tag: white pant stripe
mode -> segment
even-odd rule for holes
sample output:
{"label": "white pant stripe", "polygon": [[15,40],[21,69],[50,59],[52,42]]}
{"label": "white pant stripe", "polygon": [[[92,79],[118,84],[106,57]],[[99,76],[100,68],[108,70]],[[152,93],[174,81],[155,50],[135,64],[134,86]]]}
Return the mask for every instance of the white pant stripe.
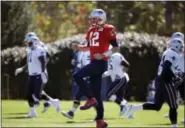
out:
{"label": "white pant stripe", "polygon": [[108,93],[108,97],[112,95],[114,93],[122,86],[124,82],[124,78],[122,78],[120,82]]}
{"label": "white pant stripe", "polygon": [[165,84],[165,87],[167,91],[170,103],[170,105],[173,109],[173,104],[171,100],[172,100],[172,99],[171,95],[167,86],[167,84]]}
{"label": "white pant stripe", "polygon": [[175,94],[173,93],[175,93],[171,85],[168,85],[171,91],[173,100],[172,101],[174,104],[175,109],[177,106],[176,105],[176,101]]}

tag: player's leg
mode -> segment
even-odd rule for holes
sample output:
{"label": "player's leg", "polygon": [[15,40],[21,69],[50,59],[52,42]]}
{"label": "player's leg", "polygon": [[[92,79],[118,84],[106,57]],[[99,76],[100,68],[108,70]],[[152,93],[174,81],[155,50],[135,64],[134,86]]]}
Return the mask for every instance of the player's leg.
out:
{"label": "player's leg", "polygon": [[169,84],[165,84],[165,94],[164,94],[166,102],[168,103],[170,109],[169,112],[169,116],[171,123],[173,127],[177,127],[177,110],[178,106],[177,101],[176,90],[175,85],[174,87],[172,83],[167,83]]}
{"label": "player's leg", "polygon": [[181,97],[183,101],[185,101],[184,90],[184,83],[185,81],[183,81],[179,86],[177,89],[179,90],[180,96]]}
{"label": "player's leg", "polygon": [[47,94],[46,94],[44,90],[42,90],[41,95],[41,99],[45,100],[44,104],[42,105],[44,106],[43,109],[42,113],[46,112],[50,106],[51,105],[55,108],[56,112],[59,112],[60,110],[60,103],[59,99],[55,99],[51,97]]}
{"label": "player's leg", "polygon": [[36,117],[37,115],[35,110],[34,101],[34,100],[32,96],[33,92],[33,81],[32,77],[29,76],[28,79],[26,86],[26,95],[28,102],[29,108],[30,106],[30,112],[29,112],[27,116],[26,114],[26,117],[31,118],[32,117]]}
{"label": "player's leg", "polygon": [[97,127],[102,126],[100,127],[104,127],[103,128],[107,126],[107,125],[106,121],[105,123],[103,119],[104,115],[104,109],[103,102],[101,98],[101,74],[99,75],[94,75],[90,77],[91,87],[92,87],[92,91],[96,99],[97,103],[96,108],[95,106],[97,114],[95,119],[97,123]]}
{"label": "player's leg", "polygon": [[61,112],[62,114],[63,115],[68,118],[71,119],[73,119],[74,115],[80,104],[80,100],[83,95],[82,94],[79,90],[78,93],[77,93],[74,101],[73,102],[72,108],[67,112],[63,111]]}
{"label": "player's leg", "polygon": [[[71,119],[73,119],[74,116],[76,111],[80,105],[80,101],[83,95],[79,89],[78,87],[77,92],[78,93],[75,93],[73,104],[71,108],[68,112],[63,111],[61,112],[62,114],[63,115],[68,118]],[[85,79],[89,86],[90,81],[89,83],[89,78],[87,78]]]}
{"label": "player's leg", "polygon": [[87,65],[75,73],[73,74],[75,75],[73,75],[76,82],[79,87],[81,93],[85,95],[88,98],[86,103],[84,103],[86,104],[80,107],[81,110],[85,110],[91,108],[91,107],[96,105],[96,101],[94,97],[93,98],[92,90],[88,88],[88,84],[87,83],[84,79],[86,77],[97,74],[99,73],[99,69],[97,69],[98,65],[94,63],[91,62],[91,63]]}
{"label": "player's leg", "polygon": [[118,79],[113,82],[110,86],[107,92],[107,96],[109,100],[114,102],[118,104],[120,107],[120,109],[122,109],[124,104],[125,106],[126,104],[124,100],[123,102],[123,89],[126,84],[126,79],[124,78],[120,79]]}
{"label": "player's leg", "polygon": [[164,102],[164,85],[161,81],[156,87],[156,92],[154,100],[154,103],[145,103],[141,105],[129,105],[129,106],[125,113],[125,117],[127,118],[135,112],[142,110],[152,110],[159,111],[161,108]]}
{"label": "player's leg", "polygon": [[[125,111],[126,112],[128,105],[127,101],[126,100],[125,98],[124,100],[124,95],[125,89],[126,89],[128,85],[127,81],[125,81],[124,85],[116,92],[116,96],[117,98],[115,102],[118,104],[119,104],[120,108],[120,116],[124,115]],[[134,118],[133,115],[130,115],[129,118]]]}
{"label": "player's leg", "polygon": [[[180,93],[181,99],[182,97],[184,104],[185,102],[184,89],[184,80],[179,87],[178,89]],[[181,121],[181,123],[184,123],[185,122],[183,118]]]}

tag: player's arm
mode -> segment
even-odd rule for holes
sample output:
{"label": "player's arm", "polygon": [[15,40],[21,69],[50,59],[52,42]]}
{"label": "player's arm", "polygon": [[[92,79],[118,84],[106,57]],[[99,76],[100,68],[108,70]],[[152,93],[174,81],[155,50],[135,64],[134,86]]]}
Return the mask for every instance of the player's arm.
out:
{"label": "player's arm", "polygon": [[73,42],[71,46],[73,50],[85,51],[89,51],[89,42],[87,40],[83,40],[85,41],[81,42],[81,44],[87,44],[85,45],[81,45],[74,43]]}
{"label": "player's arm", "polygon": [[86,47],[81,46],[77,44],[72,44],[72,49],[75,50],[84,51],[88,51],[89,49],[90,48],[86,46]]}
{"label": "player's arm", "polygon": [[15,76],[16,76],[20,73],[27,70],[27,64],[21,67],[16,69],[15,72]]}
{"label": "player's arm", "polygon": [[164,61],[162,71],[160,76],[165,82],[169,83],[171,81],[174,76],[174,74],[172,70],[171,71],[172,62],[169,61],[169,60],[165,60],[167,61]]}
{"label": "player's arm", "polygon": [[41,64],[42,73],[43,72],[45,71],[45,67],[46,63],[45,62],[45,57],[43,56],[39,56],[38,58]]}
{"label": "player's arm", "polygon": [[122,66],[124,66],[124,71],[127,72],[128,72],[129,66],[130,68],[130,63],[125,59],[123,59],[121,63]]}

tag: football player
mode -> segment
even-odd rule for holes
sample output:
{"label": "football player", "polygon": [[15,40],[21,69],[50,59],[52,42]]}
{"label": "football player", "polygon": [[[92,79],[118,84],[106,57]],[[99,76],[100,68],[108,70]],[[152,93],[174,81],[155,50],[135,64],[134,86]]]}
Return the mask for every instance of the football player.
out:
{"label": "football player", "polygon": [[[179,85],[176,85],[177,89],[180,93],[180,95],[184,102],[184,75],[185,77],[184,68],[184,51],[182,51],[182,52],[179,59],[178,64],[176,67],[176,75],[180,77],[179,78],[182,80],[178,80],[179,82],[175,83]],[[178,38],[182,40],[184,44],[184,34],[183,34],[180,32],[176,32],[174,33],[173,33],[171,37],[172,39],[174,38]],[[167,118],[170,116],[167,114],[166,113],[164,117]],[[169,43],[168,47],[169,47],[172,45]],[[184,120],[182,120],[182,123],[184,123]]]}
{"label": "football player", "polygon": [[27,50],[27,64],[29,77],[28,78],[26,89],[26,94],[28,102],[30,109],[30,111],[27,117],[36,117],[37,115],[35,108],[35,105],[38,105],[39,103],[40,98],[43,84],[44,81],[42,80],[46,80],[47,74],[45,73],[46,67],[46,53],[44,49],[41,46],[37,45],[36,46],[37,38],[35,37],[31,37],[27,42],[28,47]]}
{"label": "football player", "polygon": [[[107,127],[107,123],[103,120],[104,115],[104,111],[103,102],[101,98],[101,84],[102,74],[106,71],[107,67],[107,62],[108,58],[112,55],[112,53],[119,51],[118,44],[116,39],[116,35],[115,28],[113,25],[105,24],[107,17],[106,19],[106,14],[104,10],[100,9],[94,9],[90,14],[89,18],[89,22],[91,26],[88,31],[86,35],[86,39],[88,43],[88,47],[81,47],[77,45],[73,44],[72,47],[73,49],[82,50],[88,50],[90,51],[91,63],[87,65],[74,74],[74,78],[82,93],[88,98],[85,104],[79,108],[82,110],[86,110],[92,107],[96,107],[97,115],[97,124],[97,128],[103,128]],[[89,76],[90,80],[91,89],[87,89],[87,84],[83,78],[84,78]],[[110,51],[109,47],[110,43],[113,47]]]}
{"label": "football player", "polygon": [[[58,99],[54,99],[52,98],[43,91],[45,90],[42,90],[41,96],[42,94],[41,98],[45,100],[45,101],[43,105],[44,107],[42,112],[46,112],[46,110],[50,107],[48,106],[53,105],[57,112],[61,111],[60,110],[59,101]],[[27,45],[28,43],[28,41],[33,38],[35,38],[34,45],[42,46],[41,47],[45,50],[47,55],[46,62],[47,63],[48,63],[50,56],[47,51],[43,42],[41,42],[34,32],[30,32],[25,35],[25,39],[24,40]],[[16,76],[20,73],[27,70],[27,63],[25,66],[18,68],[15,70],[15,76]],[[46,69],[45,72],[46,76],[47,74],[47,78],[42,77],[44,78],[42,78],[43,80],[43,84],[46,84],[48,80],[48,74]],[[29,50],[29,48],[26,49]]]}
{"label": "football player", "polygon": [[[108,71],[106,71],[103,75],[103,77],[108,76],[110,76],[112,81],[112,83],[109,88],[107,92],[107,96],[109,100],[114,102],[118,104],[120,107],[120,116],[124,114],[125,111],[127,106],[127,102],[123,97],[123,89],[125,92],[125,90],[127,86],[129,81],[129,77],[127,73],[125,72],[127,72],[130,65],[128,61],[124,58],[124,56],[119,53],[114,53],[111,57],[108,62]],[[129,118],[133,118],[133,116],[131,114]]]}
{"label": "football player", "polygon": [[170,109],[169,111],[169,115],[171,123],[174,128],[178,127],[177,124],[177,109],[178,107],[176,93],[176,88],[174,84],[173,85],[173,80],[175,77],[176,66],[177,66],[180,53],[183,51],[184,46],[183,41],[177,38],[173,38],[175,39],[171,39],[170,44],[170,48],[169,48],[165,51],[164,52],[161,59],[160,66],[161,67],[159,71],[159,81],[158,79],[159,84],[156,88],[155,100],[154,103],[145,103],[141,105],[129,105],[125,115],[126,119],[128,116],[128,115],[140,110],[154,110],[159,111],[161,108],[165,100],[168,104]]}

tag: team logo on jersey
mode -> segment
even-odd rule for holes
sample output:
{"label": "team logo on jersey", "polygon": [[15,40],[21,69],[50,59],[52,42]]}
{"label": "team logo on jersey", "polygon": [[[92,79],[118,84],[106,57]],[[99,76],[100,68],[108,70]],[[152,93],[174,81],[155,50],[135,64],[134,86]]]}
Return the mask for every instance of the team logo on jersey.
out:
{"label": "team logo on jersey", "polygon": [[175,56],[173,56],[172,58],[173,62],[175,60]]}

